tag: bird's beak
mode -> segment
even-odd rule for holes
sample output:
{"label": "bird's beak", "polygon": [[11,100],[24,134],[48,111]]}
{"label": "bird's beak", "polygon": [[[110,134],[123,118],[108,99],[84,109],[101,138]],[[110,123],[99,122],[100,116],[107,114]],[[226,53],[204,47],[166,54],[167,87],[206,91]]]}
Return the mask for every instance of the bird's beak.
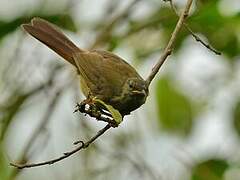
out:
{"label": "bird's beak", "polygon": [[132,92],[133,94],[142,95],[146,95],[146,94],[145,90],[140,90],[142,91],[137,90],[133,90]]}

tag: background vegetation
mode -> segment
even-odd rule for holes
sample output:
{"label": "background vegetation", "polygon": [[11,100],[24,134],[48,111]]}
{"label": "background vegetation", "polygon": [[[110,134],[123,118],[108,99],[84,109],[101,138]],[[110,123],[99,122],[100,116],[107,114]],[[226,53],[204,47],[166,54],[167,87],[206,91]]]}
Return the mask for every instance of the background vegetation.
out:
{"label": "background vegetation", "polygon": [[[9,166],[10,162],[24,163],[29,162],[37,162],[57,157],[62,153],[73,148],[72,142],[81,139],[87,139],[105,125],[81,114],[72,114],[75,104],[84,98],[79,90],[79,83],[76,73],[72,67],[43,45],[25,33],[20,27],[21,23],[29,22],[32,17],[42,17],[60,26],[69,37],[82,48],[98,48],[112,51],[125,59],[135,67],[144,78],[150,73],[151,69],[158,59],[169,38],[178,18],[167,3],[160,0],[91,0],[24,0],[14,1],[0,0],[0,176],[0,180],[55,179],[73,180],[124,179],[160,179],[173,180],[186,179],[201,180],[240,179],[240,138],[240,58],[240,4],[238,0],[197,0],[192,8],[191,15],[187,21],[192,30],[206,42],[223,54],[219,57],[194,40],[184,28],[177,38],[174,51],[151,85],[150,94],[146,104],[126,118],[119,128],[110,130],[87,149],[65,160],[53,165],[23,170],[19,170]],[[185,1],[173,1],[179,12],[182,8]]]}

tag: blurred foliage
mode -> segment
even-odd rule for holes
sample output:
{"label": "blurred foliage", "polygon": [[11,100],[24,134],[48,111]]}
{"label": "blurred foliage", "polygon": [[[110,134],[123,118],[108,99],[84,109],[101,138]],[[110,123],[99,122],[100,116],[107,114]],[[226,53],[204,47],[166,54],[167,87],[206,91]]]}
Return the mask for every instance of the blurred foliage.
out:
{"label": "blurred foliage", "polygon": [[217,0],[212,0],[214,1],[206,1],[205,3],[199,4],[197,11],[192,15],[189,21],[189,23],[193,30],[202,34],[207,37],[207,38],[211,45],[229,57],[230,59],[239,55],[240,49],[240,43],[238,39],[238,37],[240,26],[240,12],[234,15],[230,16],[225,16],[220,12],[218,4],[221,1]]}
{"label": "blurred foliage", "polygon": [[172,83],[171,79],[167,77],[163,77],[158,81],[157,86],[157,101],[158,105],[159,119],[160,127],[161,127],[165,130],[169,131],[173,133],[178,133],[187,135],[191,130],[193,118],[194,118],[194,112],[193,108],[194,106],[190,100],[175,86]]}
{"label": "blurred foliage", "polygon": [[12,32],[18,28],[19,28],[21,24],[25,23],[29,23],[29,22],[32,18],[33,17],[41,17],[49,21],[54,23],[63,28],[67,29],[71,31],[76,31],[77,29],[75,24],[71,16],[67,14],[60,14],[50,15],[46,15],[39,13],[37,13],[30,16],[26,16],[18,17],[17,18],[12,20],[9,22],[4,21],[0,19],[0,30],[1,28],[0,35],[0,40],[6,35],[11,32]]}
{"label": "blurred foliage", "polygon": [[[194,32],[202,35],[206,37],[208,42],[217,50],[221,52],[229,58],[229,60],[233,60],[237,56],[239,55],[240,49],[239,33],[240,25],[240,12],[230,16],[224,15],[220,12],[219,5],[220,0],[214,0],[210,1],[204,1],[197,3],[197,8],[195,12],[189,17],[187,21],[189,26]],[[151,12],[153,13],[143,19],[135,21],[134,20],[129,23],[130,27],[128,32],[126,33],[125,37],[132,35],[136,36],[138,32],[143,31],[150,30],[154,30],[160,34],[161,34],[161,40],[154,46],[160,47],[167,42],[176,24],[178,18],[169,6],[160,6],[158,10]],[[190,35],[184,27],[179,35],[175,44],[175,51],[179,50],[185,38]],[[147,54],[151,54],[155,52],[155,51],[152,47],[149,49],[142,44],[141,48],[136,51],[139,58],[145,58]],[[142,52],[144,52],[144,56],[142,56]],[[199,44],[200,47],[203,46]],[[149,32],[152,33],[152,31]]]}
{"label": "blurred foliage", "polygon": [[18,92],[13,94],[15,94],[15,96],[12,96],[10,100],[9,98],[8,104],[3,105],[5,106],[0,107],[0,111],[3,113],[3,117],[1,117],[0,124],[1,122],[0,131],[0,139],[1,141],[4,137],[5,132],[6,132],[11,121],[15,116],[24,102],[28,99],[29,95],[25,94],[19,94]]}
{"label": "blurred foliage", "polygon": [[21,108],[24,103],[35,95],[41,92],[45,89],[50,87],[52,84],[53,79],[58,71],[62,68],[62,66],[57,64],[51,67],[51,72],[49,78],[42,84],[37,86],[26,92],[24,92],[20,90],[21,88],[19,87],[14,90],[13,89],[12,95],[7,99],[5,103],[1,104],[0,105],[0,111],[2,114],[2,116],[0,118],[0,141],[4,139],[4,136],[8,129],[8,125],[9,126],[11,122],[18,113],[21,112]]}
{"label": "blurred foliage", "polygon": [[224,174],[226,170],[229,166],[227,162],[223,160],[216,159],[212,159],[201,163],[197,165],[196,166],[193,170],[192,175],[192,180],[224,180]]}
{"label": "blurred foliage", "polygon": [[235,106],[234,108],[233,115],[233,124],[235,129],[239,136],[240,136],[240,101],[238,101]]}

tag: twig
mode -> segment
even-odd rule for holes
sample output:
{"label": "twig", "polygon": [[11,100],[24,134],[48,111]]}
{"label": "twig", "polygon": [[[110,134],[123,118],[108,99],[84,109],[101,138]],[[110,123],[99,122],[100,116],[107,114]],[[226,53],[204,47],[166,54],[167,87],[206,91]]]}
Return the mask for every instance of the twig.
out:
{"label": "twig", "polygon": [[89,140],[87,142],[79,141],[78,141],[73,144],[79,144],[80,142],[80,145],[76,148],[71,151],[63,153],[63,155],[57,158],[50,160],[38,163],[26,164],[18,164],[10,163],[10,165],[20,169],[27,168],[38,167],[36,166],[50,165],[60,161],[72,155],[81,150],[86,148],[98,138],[102,135],[109,129],[111,128],[111,125],[109,124],[107,124],[104,128],[99,131],[98,132],[98,133]]}
{"label": "twig", "polygon": [[181,14],[178,21],[176,26],[167,45],[162,55],[154,67],[153,67],[152,71],[146,80],[147,85],[149,86],[151,82],[167,58],[172,52],[173,46],[176,39],[177,35],[179,32],[185,20],[188,16],[188,14],[190,10],[191,5],[193,0],[188,0],[185,7],[183,12]]}
{"label": "twig", "polygon": [[[218,51],[213,48],[208,44],[206,43],[202,40],[201,39],[201,38],[196,35],[191,29],[185,21],[183,24],[184,28],[188,31],[197,42],[199,42],[205,47],[217,55],[221,55],[221,52]],[[172,1],[173,0],[168,0],[170,3],[172,9],[175,13],[178,17],[178,15],[177,10]]]}

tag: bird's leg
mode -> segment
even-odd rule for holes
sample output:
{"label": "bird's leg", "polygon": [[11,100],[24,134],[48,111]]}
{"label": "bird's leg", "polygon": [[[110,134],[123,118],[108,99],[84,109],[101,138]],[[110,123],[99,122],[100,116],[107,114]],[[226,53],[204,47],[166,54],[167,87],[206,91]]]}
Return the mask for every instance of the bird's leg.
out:
{"label": "bird's leg", "polygon": [[116,127],[117,125],[115,121],[112,118],[111,114],[105,110],[101,107],[100,108],[99,103],[97,103],[92,99],[85,99],[85,100],[79,103],[77,103],[76,108],[74,111],[75,112],[79,111],[79,112],[88,114],[88,115],[97,119],[97,120],[107,122],[111,124],[113,126],[111,127]]}

